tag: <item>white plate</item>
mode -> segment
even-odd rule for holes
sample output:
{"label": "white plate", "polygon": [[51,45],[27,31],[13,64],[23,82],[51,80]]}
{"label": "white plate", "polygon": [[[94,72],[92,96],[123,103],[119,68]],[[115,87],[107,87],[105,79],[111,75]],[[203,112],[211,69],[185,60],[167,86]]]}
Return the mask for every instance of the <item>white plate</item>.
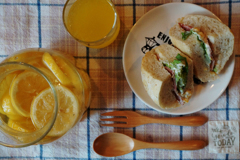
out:
{"label": "white plate", "polygon": [[[131,30],[125,42],[123,53],[123,66],[125,75],[128,82],[130,86],[133,91],[145,104],[154,109],[160,112],[175,115],[181,115],[193,113],[201,110],[205,108],[215,101],[224,91],[229,83],[233,73],[235,60],[235,56],[233,55],[231,56],[224,69],[221,73],[219,79],[213,82],[202,85],[195,85],[194,92],[193,96],[188,103],[180,107],[173,109],[168,110],[164,110],[158,107],[152,100],[144,88],[141,77],[141,61],[144,55],[143,51],[148,51],[149,47],[146,46],[145,37],[153,38],[159,44],[168,43],[168,34],[171,27],[175,24],[177,19],[186,15],[191,14],[197,14],[206,15],[218,19],[214,14],[206,9],[201,7],[197,5],[186,3],[170,3],[163,5],[159,6],[151,10],[138,20]],[[164,34],[167,36],[163,39]],[[160,38],[157,37],[160,35]]]}

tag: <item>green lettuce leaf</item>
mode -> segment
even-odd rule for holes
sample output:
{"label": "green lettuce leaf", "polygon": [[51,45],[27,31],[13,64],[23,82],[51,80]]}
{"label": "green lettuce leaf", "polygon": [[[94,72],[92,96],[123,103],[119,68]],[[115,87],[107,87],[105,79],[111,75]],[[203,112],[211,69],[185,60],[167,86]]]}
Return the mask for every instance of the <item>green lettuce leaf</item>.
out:
{"label": "green lettuce leaf", "polygon": [[185,40],[191,35],[194,34],[198,35],[197,36],[197,38],[200,43],[200,44],[204,51],[204,57],[207,64],[210,64],[211,63],[211,59],[207,53],[207,50],[205,44],[199,37],[198,33],[194,31],[191,29],[190,31],[186,31],[181,33],[182,35],[182,39]]}
{"label": "green lettuce leaf", "polygon": [[186,88],[188,73],[188,65],[186,57],[184,57],[179,54],[175,57],[177,58],[171,62],[163,62],[163,65],[168,67],[169,68],[173,71],[174,71],[175,76],[175,80],[177,88],[178,91],[182,94],[184,90],[185,86]]}
{"label": "green lettuce leaf", "polygon": [[204,51],[204,57],[207,64],[210,64],[211,62],[211,60],[208,54],[207,55],[207,50],[204,42],[200,39],[199,39],[198,35],[197,38],[200,43],[200,44]]}
{"label": "green lettuce leaf", "polygon": [[217,72],[217,68],[216,67],[212,70],[215,72]]}
{"label": "green lettuce leaf", "polygon": [[185,40],[191,35],[193,34],[192,30],[188,31],[186,31],[181,33],[182,35],[182,39]]}

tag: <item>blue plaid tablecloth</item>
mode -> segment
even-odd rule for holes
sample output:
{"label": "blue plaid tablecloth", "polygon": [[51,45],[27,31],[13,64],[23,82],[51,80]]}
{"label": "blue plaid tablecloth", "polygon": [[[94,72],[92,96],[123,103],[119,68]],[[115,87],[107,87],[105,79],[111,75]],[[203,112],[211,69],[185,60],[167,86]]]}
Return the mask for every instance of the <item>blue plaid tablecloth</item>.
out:
{"label": "blue plaid tablecloth", "polygon": [[[200,127],[188,127],[152,124],[137,127],[128,129],[99,127],[99,122],[100,114],[105,112],[117,110],[134,110],[139,113],[154,117],[171,117],[171,115],[162,114],[148,107],[139,99],[135,95],[131,90],[125,78],[122,63],[122,55],[124,43],[127,36],[132,27],[138,20],[141,17],[150,10],[165,3],[174,2],[184,2],[179,0],[170,1],[166,0],[113,0],[121,20],[121,28],[118,36],[114,43],[107,47],[102,49],[93,49],[82,46],[71,37],[64,28],[62,21],[62,12],[64,4],[67,0],[0,0],[0,58],[1,60],[16,51],[27,48],[34,48],[38,47],[54,49],[74,56],[75,60],[75,65],[86,70],[90,76],[92,87],[92,99],[90,107],[84,115],[81,121],[66,135],[60,139],[52,143],[43,145],[36,145],[18,149],[0,146],[0,159],[30,159],[34,160],[61,159],[87,159],[134,159],[138,160],[151,159],[179,159],[183,160],[194,159],[240,159],[240,154],[217,154],[209,153],[208,147],[201,150],[193,151],[177,151],[154,149],[149,149],[139,150],[120,157],[110,158],[105,158],[98,155],[92,150],[92,144],[96,137],[103,133],[112,132],[123,133],[139,140],[151,142],[175,141],[193,139],[198,139],[208,141],[208,125],[206,124]],[[240,36],[240,0],[186,0],[185,2],[192,3],[199,5],[211,11],[222,20],[222,22],[230,27],[235,37],[235,46],[234,50],[235,58],[235,67],[233,76],[229,85],[223,94],[212,104],[203,110],[191,115],[205,115],[211,120],[235,120],[239,121],[240,117]]]}

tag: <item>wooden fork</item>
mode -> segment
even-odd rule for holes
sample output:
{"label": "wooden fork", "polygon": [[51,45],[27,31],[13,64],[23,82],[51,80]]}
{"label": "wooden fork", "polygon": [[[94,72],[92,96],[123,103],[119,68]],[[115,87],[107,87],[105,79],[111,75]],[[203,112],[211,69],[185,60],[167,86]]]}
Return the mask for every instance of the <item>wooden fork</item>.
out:
{"label": "wooden fork", "polygon": [[167,124],[171,125],[188,126],[200,126],[204,124],[208,121],[208,118],[207,117],[199,116],[188,116],[180,117],[160,118],[154,118],[141,115],[133,111],[115,111],[111,112],[107,112],[100,115],[103,116],[116,116],[116,118],[115,118],[100,119],[100,121],[107,121],[118,122],[116,123],[106,124],[100,123],[101,126],[113,127],[117,127],[128,128],[139,126],[144,124],[155,123]]}

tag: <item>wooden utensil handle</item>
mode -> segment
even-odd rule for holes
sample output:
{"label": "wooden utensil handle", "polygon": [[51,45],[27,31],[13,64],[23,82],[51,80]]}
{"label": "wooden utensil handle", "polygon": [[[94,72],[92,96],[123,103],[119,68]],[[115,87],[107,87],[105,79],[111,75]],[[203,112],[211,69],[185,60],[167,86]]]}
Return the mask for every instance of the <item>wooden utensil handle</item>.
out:
{"label": "wooden utensil handle", "polygon": [[164,118],[149,118],[151,119],[147,122],[154,123],[158,123],[174,125],[185,126],[200,126],[204,124],[208,121],[208,118],[203,116],[183,116],[185,117],[180,117]]}
{"label": "wooden utensil handle", "polygon": [[201,140],[189,140],[185,141],[171,142],[170,142],[155,144],[154,144],[156,148],[166,149],[173,150],[198,150],[204,148],[206,146],[206,142]]}
{"label": "wooden utensil handle", "polygon": [[169,150],[198,150],[203,148],[207,145],[205,141],[199,140],[192,140],[180,141],[172,142],[154,143],[148,143],[136,140],[134,150],[150,148],[168,149]]}

